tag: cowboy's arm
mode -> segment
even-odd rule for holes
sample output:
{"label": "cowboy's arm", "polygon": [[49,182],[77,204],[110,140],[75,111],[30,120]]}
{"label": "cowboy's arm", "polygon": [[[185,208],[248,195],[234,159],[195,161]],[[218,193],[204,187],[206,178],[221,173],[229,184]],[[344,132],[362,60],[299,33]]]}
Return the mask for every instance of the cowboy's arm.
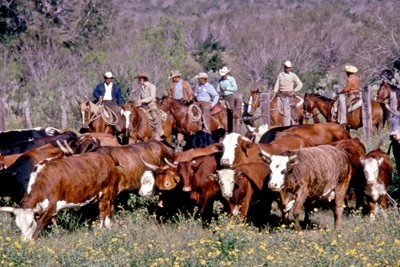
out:
{"label": "cowboy's arm", "polygon": [[99,99],[101,96],[101,99],[104,95],[104,91],[102,95],[101,93],[101,88],[102,84],[104,87],[103,83],[99,83],[101,84],[97,85],[93,93],[93,95],[95,98],[101,100]]}
{"label": "cowboy's arm", "polygon": [[349,79],[348,78],[346,86],[341,90],[337,93],[341,94],[339,93],[345,93],[350,91],[352,86],[352,81]]}
{"label": "cowboy's arm", "polygon": [[194,94],[192,89],[189,83],[187,82],[185,83],[187,90],[185,90],[186,92],[188,101],[192,101],[193,100]]}
{"label": "cowboy's arm", "polygon": [[303,84],[300,79],[299,79],[297,75],[295,75],[294,82],[296,85],[295,90],[294,88],[294,92],[297,92],[301,90],[303,86]]}
{"label": "cowboy's arm", "polygon": [[172,83],[169,87],[168,94],[169,97],[173,97],[172,91],[173,89],[173,85]]}
{"label": "cowboy's arm", "polygon": [[219,92],[221,91],[221,80],[223,79],[220,79],[218,83],[218,85],[216,91]]}
{"label": "cowboy's arm", "polygon": [[231,84],[231,86],[226,88],[226,90],[234,92],[238,90],[237,84],[235,79],[232,77],[228,77],[229,80]]}
{"label": "cowboy's arm", "polygon": [[211,108],[212,108],[217,104],[219,99],[219,95],[218,93],[211,84],[208,87],[208,91],[212,97],[213,99],[212,103],[211,104]]}
{"label": "cowboy's arm", "polygon": [[146,104],[150,103],[155,100],[156,96],[156,87],[154,85],[150,85],[152,86],[149,86],[150,94],[150,96],[146,98],[141,99],[141,102]]}
{"label": "cowboy's arm", "polygon": [[121,107],[122,101],[121,91],[118,85],[116,84],[112,85],[116,87],[114,87],[116,91],[116,93],[117,103],[119,107]]}

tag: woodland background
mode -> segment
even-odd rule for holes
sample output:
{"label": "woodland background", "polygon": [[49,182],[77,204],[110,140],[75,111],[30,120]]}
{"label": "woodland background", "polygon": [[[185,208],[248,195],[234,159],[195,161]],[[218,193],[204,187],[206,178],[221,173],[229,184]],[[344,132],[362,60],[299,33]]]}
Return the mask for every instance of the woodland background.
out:
{"label": "woodland background", "polygon": [[309,91],[322,91],[334,94],[346,83],[345,64],[357,65],[363,85],[370,84],[377,80],[382,70],[391,69],[400,56],[400,6],[397,0],[345,0],[341,1],[293,0],[256,1],[234,0],[197,1],[189,0],[58,0],[0,0],[0,96],[7,99],[7,129],[25,128],[24,107],[29,107],[33,126],[51,126],[60,127],[60,109],[67,111],[69,128],[78,129],[81,123],[76,100],[93,100],[92,93],[96,85],[101,82],[103,73],[110,70],[116,75],[115,82],[122,88],[124,100],[140,87],[133,78],[138,71],[147,71],[151,77],[150,81],[157,86],[159,96],[167,92],[170,81],[166,78],[172,69],[177,69],[183,74],[183,78],[195,86],[194,76],[201,71],[207,71],[211,77],[210,82],[215,85],[220,76],[215,71],[225,65],[232,69],[232,74],[238,81],[239,91],[247,97],[250,88],[266,91],[272,90],[278,74],[282,70],[281,63],[290,59],[294,65],[293,70],[304,83],[302,93]]}

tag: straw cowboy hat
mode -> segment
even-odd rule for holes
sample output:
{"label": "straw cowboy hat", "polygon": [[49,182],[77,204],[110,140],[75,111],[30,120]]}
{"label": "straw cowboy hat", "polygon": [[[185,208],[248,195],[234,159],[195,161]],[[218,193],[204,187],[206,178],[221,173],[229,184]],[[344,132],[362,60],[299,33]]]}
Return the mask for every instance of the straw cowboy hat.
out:
{"label": "straw cowboy hat", "polygon": [[356,73],[358,70],[355,66],[347,65],[349,66],[345,66],[345,72],[352,73]]}
{"label": "straw cowboy hat", "polygon": [[208,79],[208,75],[205,73],[200,73],[194,77],[196,78],[194,79],[200,79],[201,78]]}
{"label": "straw cowboy hat", "polygon": [[113,72],[107,72],[104,74],[104,78],[107,79],[112,79],[116,77],[111,73]]}
{"label": "straw cowboy hat", "polygon": [[220,76],[224,76],[232,70],[228,69],[228,67],[224,66],[226,67],[224,67],[221,69],[219,71]]}
{"label": "straw cowboy hat", "polygon": [[168,78],[169,79],[171,79],[175,77],[179,77],[183,75],[181,74],[180,74],[178,70],[172,70]]}
{"label": "straw cowboy hat", "polygon": [[134,78],[134,79],[139,78],[150,78],[150,76],[148,76],[146,72],[138,72],[138,73]]}
{"label": "straw cowboy hat", "polygon": [[292,66],[292,65],[291,61],[287,61],[282,64],[285,68],[286,67],[291,68]]}

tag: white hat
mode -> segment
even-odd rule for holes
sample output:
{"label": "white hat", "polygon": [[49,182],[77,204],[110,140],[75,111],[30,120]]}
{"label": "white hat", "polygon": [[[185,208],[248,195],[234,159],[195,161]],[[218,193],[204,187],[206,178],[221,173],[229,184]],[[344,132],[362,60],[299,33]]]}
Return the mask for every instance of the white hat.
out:
{"label": "white hat", "polygon": [[355,73],[359,70],[354,66],[348,65],[346,66],[345,67],[345,71],[349,73]]}
{"label": "white hat", "polygon": [[291,61],[287,61],[282,64],[285,68],[286,67],[291,68],[292,66],[292,65]]}
{"label": "white hat", "polygon": [[219,74],[222,76],[224,76],[232,70],[228,69],[229,68],[225,66],[224,68],[223,66],[223,68],[219,70]]}
{"label": "white hat", "polygon": [[104,78],[107,79],[112,79],[116,77],[111,73],[113,72],[107,72],[104,74]]}
{"label": "white hat", "polygon": [[208,79],[208,77],[207,73],[200,73],[194,77],[196,78],[194,79],[200,79],[201,78]]}
{"label": "white hat", "polygon": [[171,72],[168,79],[171,79],[175,77],[179,77],[182,76],[181,72],[180,74],[178,70],[171,70]]}

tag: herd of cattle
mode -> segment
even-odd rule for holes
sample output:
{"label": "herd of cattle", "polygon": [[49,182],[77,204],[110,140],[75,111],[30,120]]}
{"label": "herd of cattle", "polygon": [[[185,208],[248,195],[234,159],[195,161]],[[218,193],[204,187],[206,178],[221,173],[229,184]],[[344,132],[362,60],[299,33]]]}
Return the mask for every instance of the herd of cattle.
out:
{"label": "herd of cattle", "polygon": [[[332,203],[336,227],[340,224],[349,191],[356,202],[357,207],[362,206],[366,196],[372,216],[380,199],[381,206],[386,206],[386,194],[392,175],[392,167],[389,155],[377,147],[368,152],[358,138],[352,138],[345,128],[335,123],[320,123],[318,124],[270,128],[265,126],[255,128],[249,127],[246,136],[235,133],[228,134],[219,144],[202,132],[195,133],[205,140],[200,147],[178,152],[165,143],[153,140],[134,144],[121,146],[113,135],[101,133],[87,133],[79,136],[71,131],[61,131],[53,128],[9,131],[0,133],[0,175],[1,179],[0,196],[10,198],[20,207],[1,207],[0,211],[12,212],[15,216],[17,225],[25,239],[36,239],[41,230],[50,219],[55,223],[54,217],[61,209],[72,208],[77,209],[92,202],[98,202],[101,226],[110,227],[110,213],[113,209],[115,197],[124,192],[133,192],[142,197],[158,195],[160,214],[174,213],[179,210],[192,210],[196,206],[204,221],[209,221],[213,215],[213,204],[217,199],[223,204],[226,211],[234,215],[239,215],[259,226],[269,223],[272,201],[277,201],[286,223],[290,209],[294,211],[295,229],[300,229],[299,218],[300,209],[304,206],[306,223],[316,201],[322,200]],[[394,157],[400,161],[400,112],[394,115],[391,135]]]}

